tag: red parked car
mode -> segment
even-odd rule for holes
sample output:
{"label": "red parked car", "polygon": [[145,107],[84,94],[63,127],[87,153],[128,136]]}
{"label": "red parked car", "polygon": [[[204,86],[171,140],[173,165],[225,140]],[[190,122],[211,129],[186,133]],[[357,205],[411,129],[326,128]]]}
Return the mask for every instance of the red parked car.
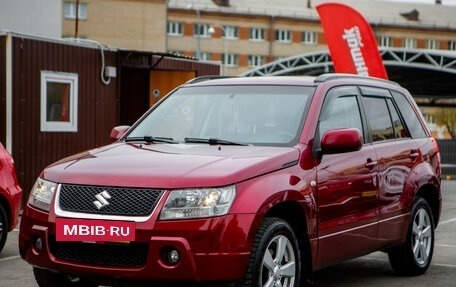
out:
{"label": "red parked car", "polygon": [[18,182],[13,159],[9,153],[5,150],[4,146],[0,142],[0,251],[2,250],[7,239],[8,233],[14,229],[18,223],[18,216],[21,206],[22,190]]}
{"label": "red parked car", "polygon": [[22,216],[19,239],[21,256],[32,265],[38,286],[92,285],[143,282],[151,284],[191,283],[224,284],[231,286],[282,286],[295,287],[311,279],[313,271],[338,262],[380,250],[387,252],[394,270],[399,274],[416,275],[424,273],[430,265],[441,207],[439,150],[409,92],[393,82],[350,75],[327,74],[318,77],[198,78],[176,89],[153,107],[133,127],[115,127],[111,135],[113,144],[66,158],[44,169],[33,188]]}

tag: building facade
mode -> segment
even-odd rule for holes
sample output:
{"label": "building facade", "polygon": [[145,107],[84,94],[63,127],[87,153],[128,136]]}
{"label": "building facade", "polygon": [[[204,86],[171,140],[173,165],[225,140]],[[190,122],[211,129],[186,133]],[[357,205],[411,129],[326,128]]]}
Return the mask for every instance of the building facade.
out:
{"label": "building facade", "polygon": [[118,48],[162,52],[166,52],[166,17],[167,13],[166,4],[166,0],[66,0],[62,0],[62,38],[76,38],[91,39],[106,45]]}
{"label": "building facade", "polygon": [[61,37],[62,31],[62,19],[61,14],[62,8],[62,4],[61,0],[0,0],[0,31],[12,31],[24,34],[39,36],[57,39]]}
{"label": "building facade", "polygon": [[[239,75],[251,69],[276,60],[299,54],[310,53],[327,49],[326,41],[320,22],[318,13],[315,7],[324,2],[340,2],[356,8],[371,24],[380,46],[427,49],[456,50],[456,6],[445,5],[445,1],[436,1],[429,4],[418,4],[373,0],[303,0],[268,1],[260,0],[118,0],[80,0],[79,4],[80,8],[79,31],[77,36],[96,40],[104,44],[123,48],[177,53],[203,60],[222,61],[222,75]],[[63,0],[63,37],[75,36],[76,19],[75,13],[76,0]]]}
{"label": "building facade", "polygon": [[273,61],[295,55],[327,50],[326,40],[320,22],[318,13],[315,7],[324,2],[338,2],[352,6],[365,16],[373,29],[379,46],[388,47],[401,47],[407,49],[456,50],[456,21],[453,16],[456,11],[456,6],[449,6],[441,3],[417,4],[371,0],[324,1],[320,0],[304,1],[295,0],[275,1],[252,0],[248,1],[235,0],[219,1],[171,0],[168,4],[167,48],[171,51],[208,60],[220,60],[223,64],[225,74],[232,75],[243,74],[251,69]]}

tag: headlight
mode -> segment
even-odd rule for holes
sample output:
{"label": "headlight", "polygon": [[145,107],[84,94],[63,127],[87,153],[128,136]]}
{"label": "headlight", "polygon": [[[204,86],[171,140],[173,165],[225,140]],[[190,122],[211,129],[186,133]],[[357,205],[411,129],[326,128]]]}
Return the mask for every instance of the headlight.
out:
{"label": "headlight", "polygon": [[172,190],[160,214],[160,220],[179,219],[200,218],[224,215],[228,212],[235,197],[236,193],[235,186],[226,186],[228,187],[212,188],[202,188],[188,189]]}
{"label": "headlight", "polygon": [[28,202],[31,206],[47,211],[49,211],[51,201],[55,192],[57,187],[57,183],[52,182],[48,181],[38,178],[33,187],[30,194]]}

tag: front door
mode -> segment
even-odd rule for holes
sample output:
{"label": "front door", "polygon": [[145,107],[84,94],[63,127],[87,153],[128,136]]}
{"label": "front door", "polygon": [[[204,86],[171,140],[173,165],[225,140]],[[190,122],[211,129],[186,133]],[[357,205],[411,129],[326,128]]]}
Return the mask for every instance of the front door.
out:
{"label": "front door", "polygon": [[[378,227],[377,222],[378,216],[376,208],[378,189],[377,158],[374,147],[370,144],[364,144],[360,151],[328,155],[323,155],[317,167],[318,189],[317,194],[319,210],[319,248],[318,255],[320,267],[359,255],[367,254],[376,247]],[[327,130],[341,128],[356,128],[360,130],[361,134],[365,134],[359,104],[358,88],[350,86],[334,88],[327,94],[322,112],[320,116],[318,133],[321,138]]]}

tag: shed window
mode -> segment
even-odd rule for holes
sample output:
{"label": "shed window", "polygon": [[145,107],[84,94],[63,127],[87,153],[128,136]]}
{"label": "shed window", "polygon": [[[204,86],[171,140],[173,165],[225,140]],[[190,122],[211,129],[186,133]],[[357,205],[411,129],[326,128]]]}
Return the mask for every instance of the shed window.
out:
{"label": "shed window", "polygon": [[78,74],[61,73],[45,71],[41,71],[41,119],[40,124],[42,132],[77,132],[77,122],[78,108],[77,104],[78,92]]}

